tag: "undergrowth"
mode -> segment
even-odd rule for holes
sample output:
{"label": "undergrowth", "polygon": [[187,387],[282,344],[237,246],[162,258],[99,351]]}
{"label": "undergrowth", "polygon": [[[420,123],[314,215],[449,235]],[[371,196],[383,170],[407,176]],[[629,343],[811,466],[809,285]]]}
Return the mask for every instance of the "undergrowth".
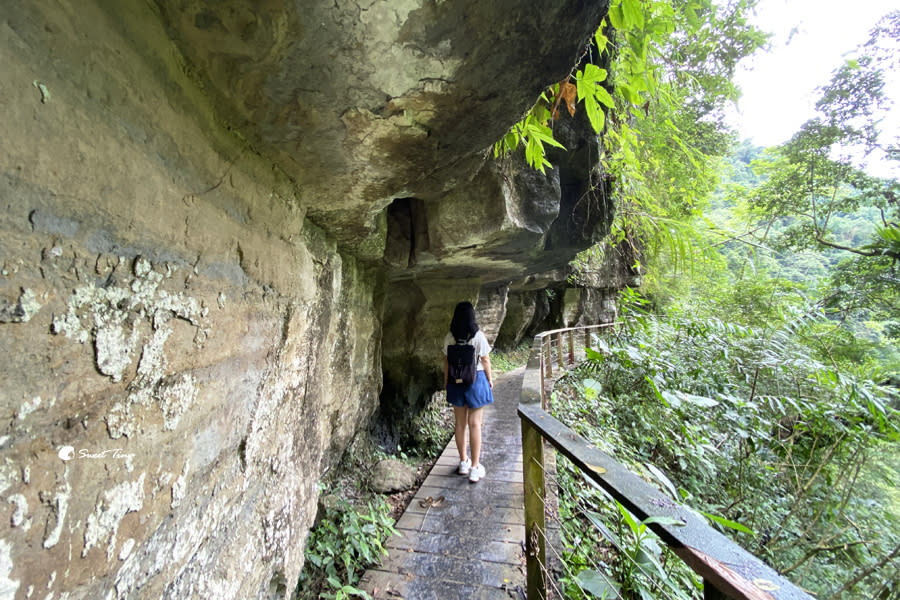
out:
{"label": "undergrowth", "polygon": [[501,351],[496,350],[491,353],[491,362],[492,370],[501,373],[509,372],[526,365],[531,349],[531,342],[526,342],[513,349]]}
{"label": "undergrowth", "polygon": [[367,594],[356,586],[367,568],[378,564],[387,553],[383,545],[390,536],[396,533],[390,513],[390,507],[382,498],[378,497],[361,506],[354,506],[342,499],[325,506],[320,520],[311,531],[307,542],[305,554],[306,563],[300,576],[294,600],[332,599],[337,600],[354,597],[368,598]]}
{"label": "undergrowth", "polygon": [[[817,361],[794,335],[803,323],[791,322],[762,332],[711,319],[645,319],[603,340],[587,361],[558,387],[552,403],[557,417],[614,458],[656,485],[672,498],[700,511],[743,546],[818,598],[900,598],[900,519],[895,492],[900,484],[898,412],[889,407],[897,392],[868,380],[849,375]],[[570,570],[562,580],[568,598],[582,598],[585,591],[628,599],[702,597],[696,579],[668,554],[648,530],[564,465],[560,465],[562,533]],[[666,582],[679,582],[677,592]]]}
{"label": "undergrowth", "polygon": [[369,598],[358,586],[360,578],[368,568],[378,565],[385,553],[384,542],[396,532],[393,526],[395,517],[400,515],[417,488],[386,496],[376,493],[370,486],[372,467],[384,459],[400,460],[412,468],[425,467],[437,458],[453,434],[453,413],[441,392],[433,395],[413,421],[415,433],[411,436],[407,447],[397,446],[396,453],[388,455],[371,437],[363,432],[350,444],[337,466],[320,484],[319,512],[306,544],[304,565],[293,600]]}
{"label": "undergrowth", "polygon": [[445,400],[444,392],[438,392],[433,395],[422,410],[413,420],[412,426],[414,447],[410,448],[410,453],[420,457],[431,457],[440,455],[454,433],[454,419],[452,407]]}

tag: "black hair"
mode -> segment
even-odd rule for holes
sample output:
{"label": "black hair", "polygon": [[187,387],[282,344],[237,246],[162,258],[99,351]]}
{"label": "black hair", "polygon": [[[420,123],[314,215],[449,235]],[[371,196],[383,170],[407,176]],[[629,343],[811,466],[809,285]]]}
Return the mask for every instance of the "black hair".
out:
{"label": "black hair", "polygon": [[473,337],[479,329],[477,322],[473,305],[467,301],[457,303],[450,325],[450,331],[455,338],[460,339],[467,339]]}

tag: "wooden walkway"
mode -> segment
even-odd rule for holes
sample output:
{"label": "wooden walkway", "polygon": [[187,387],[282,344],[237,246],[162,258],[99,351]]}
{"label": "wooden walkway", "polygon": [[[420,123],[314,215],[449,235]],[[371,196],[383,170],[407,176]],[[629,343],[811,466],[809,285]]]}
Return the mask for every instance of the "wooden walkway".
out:
{"label": "wooden walkway", "polygon": [[[376,599],[437,600],[525,600],[524,526],[521,427],[516,411],[521,391],[524,367],[495,377],[494,394],[495,402],[487,407],[484,413],[482,462],[488,472],[482,480],[472,485],[466,476],[455,474],[459,460],[454,438],[448,445],[395,527],[400,532],[386,543],[389,554],[378,568],[370,570],[363,576],[360,586]],[[443,502],[429,507],[429,496],[432,500],[444,497]]]}

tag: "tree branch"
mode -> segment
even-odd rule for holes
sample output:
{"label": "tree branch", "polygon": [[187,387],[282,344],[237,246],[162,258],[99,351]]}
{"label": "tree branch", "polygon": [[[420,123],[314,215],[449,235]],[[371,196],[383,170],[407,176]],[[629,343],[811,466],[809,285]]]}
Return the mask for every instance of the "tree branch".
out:
{"label": "tree branch", "polygon": [[863,256],[871,257],[884,255],[885,254],[891,254],[875,250],[864,250],[831,242],[824,240],[821,236],[817,235],[815,239],[819,244],[836,249],[851,252]]}
{"label": "tree branch", "polygon": [[879,562],[862,571],[849,581],[832,596],[832,600],[839,600],[844,593],[850,590],[858,583],[871,574],[890,562],[892,560],[900,553],[900,544],[898,544],[891,553],[882,558]]}
{"label": "tree branch", "polygon": [[857,541],[841,543],[828,546],[817,546],[807,551],[803,557],[799,559],[792,565],[781,572],[781,575],[785,576],[804,564],[811,558],[817,554],[823,552],[831,552],[836,550],[845,549],[853,546],[870,543],[872,540],[857,540]]}

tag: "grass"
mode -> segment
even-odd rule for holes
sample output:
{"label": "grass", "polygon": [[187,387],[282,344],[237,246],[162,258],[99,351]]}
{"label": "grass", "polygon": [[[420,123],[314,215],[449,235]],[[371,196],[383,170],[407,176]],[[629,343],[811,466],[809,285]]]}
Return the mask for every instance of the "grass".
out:
{"label": "grass", "polygon": [[514,349],[505,351],[495,351],[491,353],[491,365],[493,370],[499,373],[509,372],[526,365],[531,349],[531,343],[529,342],[521,345]]}

